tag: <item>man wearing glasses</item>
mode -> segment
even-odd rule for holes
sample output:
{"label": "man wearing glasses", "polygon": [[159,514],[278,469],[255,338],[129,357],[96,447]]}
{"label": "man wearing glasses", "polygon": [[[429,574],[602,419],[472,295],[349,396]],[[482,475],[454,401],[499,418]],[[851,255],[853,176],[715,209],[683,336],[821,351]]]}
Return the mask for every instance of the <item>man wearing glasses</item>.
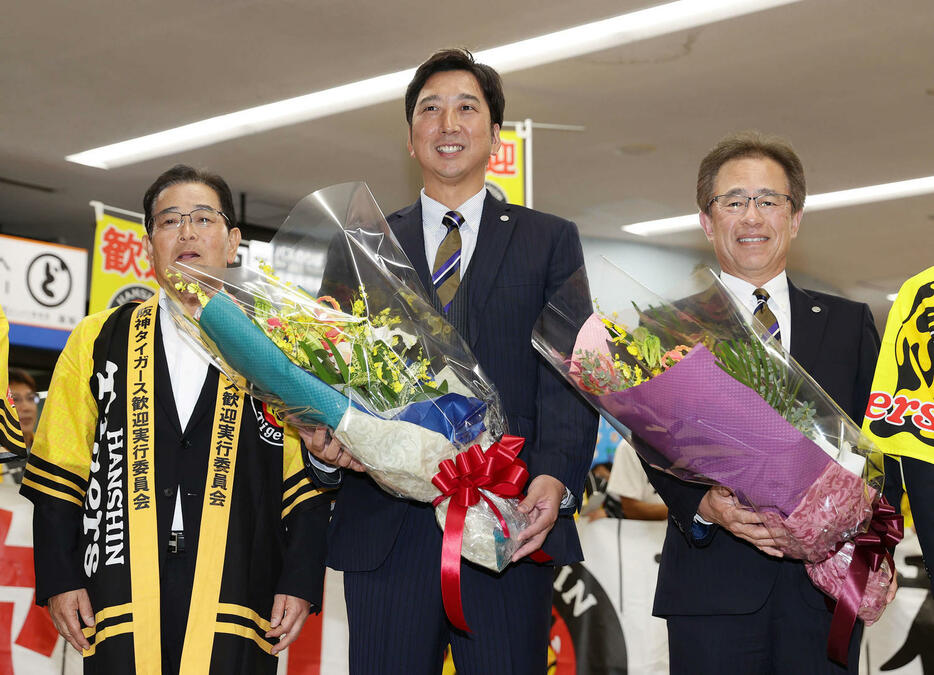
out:
{"label": "man wearing glasses", "polygon": [[[244,395],[195,348],[169,315],[167,266],[177,262],[223,268],[234,261],[239,241],[230,189],[220,176],[179,165],[160,175],[144,196],[147,252],[161,290],[143,304],[129,304],[87,317],[75,328],[58,362],[22,484],[22,493],[33,502],[37,601],[48,606],[57,629],[85,658],[85,672],[275,674],[277,654],[296,638],[310,610],[320,608],[324,569],[324,540],[331,498],[308,482],[297,436],[277,424],[262,403]],[[189,312],[201,309],[197,298],[189,294],[182,295]]]}
{"label": "man wearing glasses", "polygon": [[[862,622],[853,630],[846,669],[828,659],[827,646],[831,617],[824,595],[811,584],[802,561],[785,559],[755,513],[742,508],[728,489],[684,482],[649,467],[648,476],[668,506],[670,515],[660,567],[653,614],[667,619],[671,673],[857,673]],[[868,306],[823,293],[799,289],[788,278],[785,271],[788,248],[799,231],[806,192],[802,163],[786,141],[747,131],[724,138],[701,162],[696,185],[701,225],[715,250],[724,284],[752,312],[858,425],[864,415],[880,341]],[[894,582],[887,599],[894,597]]]}

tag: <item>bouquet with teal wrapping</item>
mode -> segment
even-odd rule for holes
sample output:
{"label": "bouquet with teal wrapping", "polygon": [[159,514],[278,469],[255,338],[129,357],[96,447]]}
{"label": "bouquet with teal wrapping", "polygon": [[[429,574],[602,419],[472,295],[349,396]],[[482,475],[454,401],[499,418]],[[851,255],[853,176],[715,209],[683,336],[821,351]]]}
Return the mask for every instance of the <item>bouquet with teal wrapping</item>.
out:
{"label": "bouquet with teal wrapping", "polygon": [[[172,316],[221,370],[244,379],[248,393],[272,406],[281,417],[306,428],[325,425],[384,490],[398,496],[429,503],[442,495],[433,482],[440,464],[475,444],[485,449],[504,434],[505,422],[497,394],[464,342],[420,293],[416,274],[396,242],[365,183],[336,185],[309,195],[296,206],[269,245],[263,260],[247,266],[220,269],[175,263],[168,270],[176,288],[169,293]],[[514,536],[529,523],[516,508],[518,501],[490,494],[467,511],[462,555],[490,569],[502,570],[518,547]],[[193,315],[184,308],[193,294],[202,308]],[[445,526],[447,500],[437,507],[439,525]]]}

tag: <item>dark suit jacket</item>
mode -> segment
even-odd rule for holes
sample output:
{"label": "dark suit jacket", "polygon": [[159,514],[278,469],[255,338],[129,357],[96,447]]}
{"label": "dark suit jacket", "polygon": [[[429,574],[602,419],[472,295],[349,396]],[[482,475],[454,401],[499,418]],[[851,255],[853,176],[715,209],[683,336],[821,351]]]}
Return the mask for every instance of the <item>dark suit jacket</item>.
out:
{"label": "dark suit jacket", "polygon": [[[768,556],[746,542],[718,528],[701,543],[692,538],[691,527],[698,505],[709,487],[684,482],[648,466],[648,477],[669,508],[669,520],[660,566],[653,614],[658,616],[677,615],[742,614],[753,612],[763,606],[774,583],[781,565],[799,565],[804,575],[803,563]],[[862,420],[873,377],[880,341],[868,306],[824,293],[799,289],[789,281],[791,313],[791,354],[858,425]],[[815,602],[822,602],[822,597],[814,595]]]}
{"label": "dark suit jacket", "polygon": [[[469,311],[470,346],[484,372],[498,389],[510,432],[526,439],[521,455],[533,477],[544,473],[555,477],[571,490],[580,505],[585,475],[589,469],[595,444],[597,417],[583,400],[537,355],[531,344],[532,327],[549,298],[584,261],[575,224],[557,217],[499,201],[486,194],[476,247],[470,260]],[[348,572],[376,569],[389,553],[408,509],[427,507],[388,495],[366,476],[346,472],[337,500],[329,534],[328,565]],[[425,256],[421,201],[388,216],[388,223],[426,288],[430,287],[430,272]],[[546,540],[544,549],[559,565],[583,559],[572,517],[561,516]]]}

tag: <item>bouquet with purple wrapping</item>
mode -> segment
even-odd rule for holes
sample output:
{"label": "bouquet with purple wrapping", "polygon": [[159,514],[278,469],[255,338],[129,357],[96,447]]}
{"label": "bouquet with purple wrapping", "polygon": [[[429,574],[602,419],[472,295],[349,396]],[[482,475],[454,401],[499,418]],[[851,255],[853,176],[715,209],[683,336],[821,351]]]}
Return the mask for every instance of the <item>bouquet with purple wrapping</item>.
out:
{"label": "bouquet with purple wrapping", "polygon": [[[537,350],[621,433],[638,435],[644,442],[635,446],[647,463],[687,481],[726,486],[747,508],[754,509],[786,555],[807,562],[811,578],[824,592],[840,597],[839,570],[847,571],[854,551],[845,547],[873,529],[877,519],[889,524],[885,513],[876,518],[882,486],[882,456],[839,407],[732,296],[709,269],[698,275],[691,289],[674,302],[660,298],[604,259],[594,288],[607,290],[597,301],[597,311],[583,316],[562,299],[587,281],[583,268],[571,277],[543,311],[532,337]],[[874,564],[858,605],[858,616],[870,624],[880,616],[894,567],[885,557]],[[885,536],[886,545],[894,546],[893,537]]]}
{"label": "bouquet with purple wrapping", "polygon": [[[249,394],[264,401],[294,426],[326,426],[384,490],[398,496],[428,502],[444,498],[434,481],[440,464],[476,445],[485,450],[503,437],[505,422],[498,396],[461,338],[420,293],[416,274],[398,246],[370,192],[364,183],[347,183],[311,193],[294,208],[265,251],[265,260],[255,265],[221,269],[174,263],[169,270],[176,287],[169,294],[171,311],[177,323],[223,372],[241,377]],[[494,571],[503,569],[519,546],[515,535],[530,522],[517,508],[518,500],[488,488],[469,509],[463,526],[463,556]],[[445,527],[450,499],[435,508],[440,527]],[[192,314],[185,307],[193,295],[199,299],[200,310]],[[499,450],[495,464],[501,470],[510,455]],[[470,455],[475,464],[485,458],[475,450]]]}

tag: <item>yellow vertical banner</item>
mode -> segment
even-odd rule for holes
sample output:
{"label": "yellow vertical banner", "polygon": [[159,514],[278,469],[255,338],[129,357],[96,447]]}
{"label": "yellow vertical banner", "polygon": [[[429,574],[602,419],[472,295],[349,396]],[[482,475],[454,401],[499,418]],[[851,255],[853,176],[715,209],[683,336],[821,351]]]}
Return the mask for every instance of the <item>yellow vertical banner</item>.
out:
{"label": "yellow vertical banner", "polygon": [[152,296],[158,288],[153,271],[150,266],[143,242],[145,231],[142,215],[105,205],[94,200],[91,204],[95,211],[96,226],[91,275],[91,289],[89,301],[89,314],[137,300],[142,301]]}
{"label": "yellow vertical banner", "polygon": [[509,203],[524,206],[527,200],[525,192],[526,169],[525,140],[514,130],[500,130],[501,147],[498,152],[490,157],[486,174],[486,186],[496,198]]}

